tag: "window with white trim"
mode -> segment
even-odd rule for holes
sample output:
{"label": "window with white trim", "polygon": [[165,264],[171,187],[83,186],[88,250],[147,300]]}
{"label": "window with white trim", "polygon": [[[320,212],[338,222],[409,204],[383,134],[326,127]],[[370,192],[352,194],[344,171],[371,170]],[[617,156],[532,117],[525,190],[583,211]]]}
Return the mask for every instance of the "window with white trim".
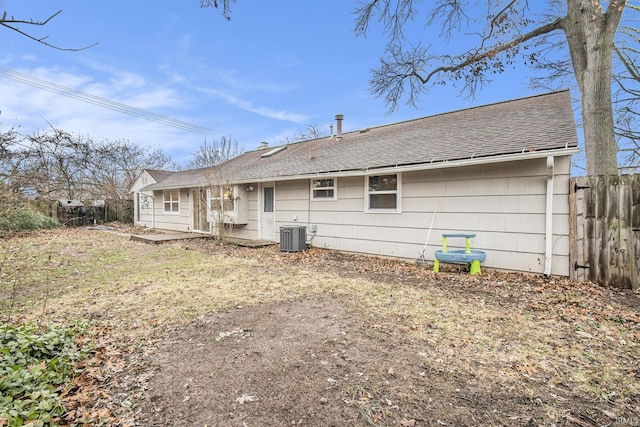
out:
{"label": "window with white trim", "polygon": [[170,191],[164,191],[163,195],[163,199],[164,213],[180,213],[180,194],[179,190],[172,190]]}
{"label": "window with white trim", "polygon": [[391,174],[387,175],[374,175],[366,177],[366,211],[396,212],[400,212],[400,194],[401,178],[399,174]]}
{"label": "window with white trim", "polygon": [[325,178],[321,179],[311,179],[311,200],[335,200],[337,197],[337,179],[333,178]]}
{"label": "window with white trim", "polygon": [[229,213],[235,211],[235,201],[234,192],[232,187],[214,187],[211,192],[212,196],[210,200],[210,209],[215,212],[224,212]]}

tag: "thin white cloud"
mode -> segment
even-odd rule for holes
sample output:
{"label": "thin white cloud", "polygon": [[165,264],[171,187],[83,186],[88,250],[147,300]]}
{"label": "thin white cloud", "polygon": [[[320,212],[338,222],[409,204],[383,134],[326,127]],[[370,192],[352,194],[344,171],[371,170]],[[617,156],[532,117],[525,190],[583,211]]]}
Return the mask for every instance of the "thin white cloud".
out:
{"label": "thin white cloud", "polygon": [[[110,100],[141,109],[168,108],[184,108],[184,94],[171,87],[149,85],[145,78],[136,73],[128,72],[117,72],[117,74],[108,76],[104,81],[98,81],[93,77],[85,75],[41,67],[33,70],[20,70],[21,73],[74,90]],[[16,85],[24,86],[24,84],[16,83]],[[73,101],[81,104],[81,101]]]}
{"label": "thin white cloud", "polygon": [[[188,73],[181,71],[175,69],[171,64],[166,62],[162,62],[157,65],[158,70],[168,77],[168,83],[173,84],[178,84],[183,85],[188,83],[192,79]],[[188,71],[192,74],[191,70]]]}
{"label": "thin white cloud", "polygon": [[310,120],[308,116],[280,110],[275,110],[265,107],[260,107],[254,106],[251,102],[243,100],[233,95],[224,92],[220,90],[204,88],[198,88],[201,92],[213,95],[223,99],[233,105],[244,110],[269,118],[297,123],[304,123]]}
{"label": "thin white cloud", "polygon": [[139,88],[144,87],[147,83],[145,78],[140,75],[136,73],[128,72],[119,72],[109,80],[115,86],[132,88]]}
{"label": "thin white cloud", "polygon": [[270,72],[279,71],[288,68],[299,67],[303,65],[303,62],[296,57],[290,54],[279,54],[275,55],[271,55],[270,61],[267,68]]}
{"label": "thin white cloud", "polygon": [[295,90],[297,86],[290,83],[285,84],[273,81],[267,81],[258,78],[244,77],[238,77],[237,70],[202,70],[206,74],[199,79],[208,82],[215,81],[218,85],[246,93],[251,92],[255,92],[271,94],[281,94]]}
{"label": "thin white cloud", "polygon": [[183,108],[185,107],[184,103],[185,97],[174,90],[170,88],[157,88],[152,91],[146,91],[127,98],[122,102],[126,104],[137,108],[153,110],[159,107],[168,108]]}
{"label": "thin white cloud", "polygon": [[188,34],[186,34],[181,37],[177,38],[175,41],[177,45],[180,49],[185,51],[190,50],[193,44],[193,39],[192,35]]}
{"label": "thin white cloud", "polygon": [[[53,126],[75,134],[86,135],[97,141],[106,139],[113,140],[122,139],[131,141],[142,146],[159,147],[168,152],[188,150],[194,142],[199,142],[202,137],[181,129],[177,129],[88,103],[56,93],[11,80],[0,76],[0,91],[3,102],[0,118],[3,127],[17,125],[21,133],[27,134]],[[113,100],[115,94],[127,94],[117,101],[138,108],[152,110],[162,107],[166,109],[185,108],[184,99],[177,91],[169,87],[149,87],[133,73],[121,73],[123,80],[107,79],[103,82],[96,82],[94,78],[55,69],[39,68],[35,69],[22,69],[18,72],[97,96]]]}

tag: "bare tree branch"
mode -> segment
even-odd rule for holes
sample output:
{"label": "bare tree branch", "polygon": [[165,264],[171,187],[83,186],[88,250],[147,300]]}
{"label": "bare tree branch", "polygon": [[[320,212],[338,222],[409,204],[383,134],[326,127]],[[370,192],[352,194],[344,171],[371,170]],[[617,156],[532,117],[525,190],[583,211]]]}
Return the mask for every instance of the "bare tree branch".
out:
{"label": "bare tree branch", "polygon": [[222,15],[227,21],[231,21],[231,4],[236,2],[236,0],[201,0],[201,8],[215,8],[217,9],[220,5],[222,8]]}
{"label": "bare tree branch", "polygon": [[231,137],[227,137],[223,136],[220,140],[212,140],[210,144],[205,140],[192,155],[192,159],[188,162],[187,167],[191,169],[210,167],[219,165],[239,155],[244,151],[240,148],[237,140],[232,140]]}
{"label": "bare tree branch", "polygon": [[[458,57],[428,55],[428,49],[419,45],[409,50],[404,50],[400,44],[390,46],[387,51],[388,57],[381,59],[381,63],[378,69],[372,70],[371,89],[375,96],[384,96],[387,105],[392,112],[397,108],[402,94],[407,93],[409,98],[407,104],[415,106],[420,93],[427,91],[426,86],[439,74],[451,74],[455,78],[465,78],[465,88],[471,95],[487,81],[483,74],[492,67],[486,61],[495,60],[498,55],[506,51],[516,49],[521,45],[544,34],[562,29],[563,18],[558,18],[552,22],[537,28],[506,43],[496,45],[481,52],[476,48]],[[424,71],[430,63],[436,61],[447,62],[451,65],[444,65],[434,68],[425,75]],[[501,72],[504,66],[501,61],[496,61],[492,66],[496,72]],[[468,74],[462,75],[462,70],[467,70]]]}
{"label": "bare tree branch", "polygon": [[413,75],[417,78],[424,84],[428,83],[434,75],[441,73],[455,72],[465,68],[475,63],[480,62],[485,59],[491,59],[500,53],[513,48],[541,35],[557,30],[561,29],[565,18],[559,18],[550,23],[537,28],[507,43],[501,44],[489,49],[482,53],[473,53],[468,55],[466,59],[456,64],[449,66],[442,66],[434,69],[424,77],[417,73]]}
{"label": "bare tree branch", "polygon": [[379,20],[383,23],[385,30],[390,36],[392,40],[400,40],[404,37],[403,28],[407,22],[411,20],[416,13],[413,0],[396,0],[394,8],[389,0],[385,1],[375,0],[356,8],[355,14],[357,15],[355,31],[356,35],[361,35],[365,36],[368,30],[369,21],[376,13],[380,17]]}
{"label": "bare tree branch", "polygon": [[36,42],[57,50],[64,51],[82,51],[98,45],[98,42],[87,46],[79,48],[63,48],[47,42],[48,36],[41,37],[39,38],[32,35],[16,27],[22,25],[43,26],[47,25],[50,21],[62,12],[62,10],[60,10],[51,15],[44,21],[23,20],[11,18],[7,20],[7,12],[5,11],[0,19],[0,25],[16,32]]}
{"label": "bare tree branch", "polygon": [[469,19],[464,10],[463,6],[459,0],[439,0],[426,23],[428,27],[433,24],[437,19],[442,21],[440,36],[445,38],[448,41],[455,28],[461,28],[463,20],[468,22]]}
{"label": "bare tree branch", "polygon": [[317,124],[309,124],[305,130],[298,133],[290,137],[285,137],[285,141],[287,144],[289,143],[309,140],[316,139],[320,137],[322,133],[319,128]]}

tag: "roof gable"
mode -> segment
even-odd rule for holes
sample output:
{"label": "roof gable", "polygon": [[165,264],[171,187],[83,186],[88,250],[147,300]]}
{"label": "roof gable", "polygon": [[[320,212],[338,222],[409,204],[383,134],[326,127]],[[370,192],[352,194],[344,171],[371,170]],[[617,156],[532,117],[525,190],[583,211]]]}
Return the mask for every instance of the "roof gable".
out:
{"label": "roof gable", "polygon": [[147,171],[151,177],[157,182],[159,182],[165,179],[176,172],[171,171],[159,170],[146,169],[146,173]]}
{"label": "roof gable", "polygon": [[137,177],[131,187],[130,191],[134,192],[139,190],[150,185],[155,184],[165,179],[169,176],[175,172],[159,170],[148,169],[144,169]]}

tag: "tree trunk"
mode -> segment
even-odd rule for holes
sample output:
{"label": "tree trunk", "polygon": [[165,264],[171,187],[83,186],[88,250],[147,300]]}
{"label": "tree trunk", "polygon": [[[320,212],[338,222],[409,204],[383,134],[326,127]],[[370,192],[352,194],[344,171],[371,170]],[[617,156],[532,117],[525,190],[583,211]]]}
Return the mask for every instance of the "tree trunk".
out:
{"label": "tree trunk", "polygon": [[614,132],[614,123],[611,96],[612,61],[614,38],[626,2],[621,0],[611,0],[606,13],[602,12],[601,2],[590,0],[567,0],[567,16],[563,24],[577,81],[581,92],[582,115],[588,175],[618,175],[617,150]]}

